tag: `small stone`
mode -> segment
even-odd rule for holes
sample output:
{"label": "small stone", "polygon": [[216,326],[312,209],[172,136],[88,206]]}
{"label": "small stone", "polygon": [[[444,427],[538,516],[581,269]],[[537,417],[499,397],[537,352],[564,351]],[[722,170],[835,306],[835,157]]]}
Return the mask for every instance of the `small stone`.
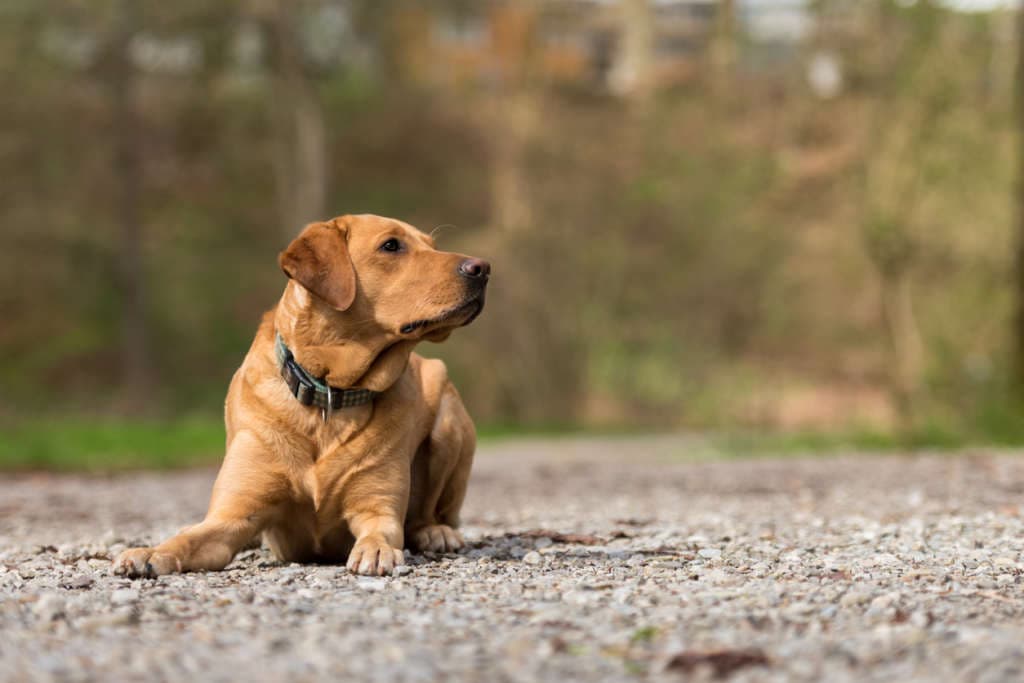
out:
{"label": "small stone", "polygon": [[769,572],[771,568],[767,563],[763,562],[756,562],[750,567],[750,571],[754,576],[761,577],[765,576]]}
{"label": "small stone", "polygon": [[109,529],[100,537],[100,543],[109,548],[117,544],[125,542],[123,538],[116,534],[115,530]]}
{"label": "small stone", "polygon": [[413,569],[411,566],[403,564],[395,567],[393,571],[393,575],[398,577],[410,575],[413,571]]}
{"label": "small stone", "polygon": [[844,594],[840,600],[840,606],[845,607],[850,607],[862,604],[868,600],[870,596],[867,594],[859,591],[851,590]]}
{"label": "small stone", "polygon": [[48,593],[43,595],[38,599],[33,607],[33,613],[43,621],[53,621],[64,615],[65,605],[65,601],[59,595]]}
{"label": "small stone", "polygon": [[315,610],[315,604],[307,600],[297,600],[290,603],[290,612],[298,614],[312,614]]}
{"label": "small stone", "polygon": [[73,576],[67,584],[68,588],[79,589],[88,588],[94,584],[95,580],[91,575],[85,574],[80,574]]}
{"label": "small stone", "polygon": [[355,584],[361,589],[370,592],[377,592],[382,590],[386,587],[387,583],[386,579],[369,577],[360,577]]}
{"label": "small stone", "polygon": [[140,599],[140,594],[138,590],[126,588],[124,589],[118,589],[113,591],[110,596],[110,603],[117,605],[121,605],[132,604],[136,602]]}
{"label": "small stone", "polygon": [[371,610],[369,615],[371,619],[381,622],[391,622],[394,618],[394,613],[392,609],[386,606],[381,606]]}
{"label": "small stone", "polygon": [[524,563],[535,565],[542,563],[543,558],[537,551],[531,551],[525,554],[522,559]]}
{"label": "small stone", "polygon": [[583,605],[593,601],[595,599],[595,595],[586,591],[578,590],[569,590],[562,595],[562,600],[568,603],[578,605]]}
{"label": "small stone", "polygon": [[542,536],[535,539],[534,544],[535,549],[541,549],[549,547],[554,544],[553,543],[552,539],[546,536]]}
{"label": "small stone", "polygon": [[638,553],[632,555],[626,562],[627,565],[634,566],[638,566],[643,565],[646,561],[646,557],[642,554]]}
{"label": "small stone", "polygon": [[802,621],[815,610],[815,606],[811,603],[802,601],[798,601],[787,606],[781,611],[788,619],[796,621]]}
{"label": "small stone", "polygon": [[895,593],[889,593],[873,598],[868,609],[878,610],[882,610],[893,605],[898,601],[899,595]]}
{"label": "small stone", "polygon": [[347,573],[347,569],[339,567],[323,567],[319,568],[311,574],[311,578],[316,581],[328,584],[332,582],[341,576]]}
{"label": "small stone", "polygon": [[721,549],[713,548],[703,548],[698,551],[699,556],[705,559],[716,559],[721,557],[722,553]]}
{"label": "small stone", "polygon": [[917,611],[910,616],[909,621],[912,625],[918,628],[925,628],[930,624],[931,620],[928,614],[921,611]]}
{"label": "small stone", "polygon": [[79,620],[75,622],[75,626],[83,631],[88,632],[94,631],[101,628],[128,625],[138,622],[139,618],[137,611],[130,608],[123,608],[108,614],[101,614]]}

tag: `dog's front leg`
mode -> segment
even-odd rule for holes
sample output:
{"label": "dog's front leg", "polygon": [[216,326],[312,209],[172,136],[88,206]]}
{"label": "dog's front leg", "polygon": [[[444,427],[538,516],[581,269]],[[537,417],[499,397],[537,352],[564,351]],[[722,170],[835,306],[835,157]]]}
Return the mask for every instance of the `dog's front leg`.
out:
{"label": "dog's front leg", "polygon": [[132,548],[121,553],[114,563],[114,573],[133,577],[154,577],[170,573],[205,570],[219,570],[224,568],[241,548],[252,539],[259,530],[246,518],[213,518],[208,516],[203,522],[188,528],[155,548]]}
{"label": "dog's front leg", "polygon": [[387,575],[392,573],[395,567],[404,564],[403,542],[404,538],[401,518],[396,514],[368,512],[356,514],[348,518],[348,525],[356,540],[348,558],[347,567],[351,572],[366,575]]}
{"label": "dog's front leg", "polygon": [[182,530],[174,537],[155,547],[133,548],[123,551],[114,562],[113,568],[115,573],[132,577],[153,577],[170,573],[203,570],[218,570],[224,568],[243,547],[260,532],[265,522],[287,493],[287,481],[273,466],[270,450],[249,432],[241,432],[233,439],[215,484],[206,518],[200,523]]}
{"label": "dog's front leg", "polygon": [[355,541],[347,561],[347,567],[352,572],[365,575],[387,575],[404,562],[403,546],[404,540],[403,520],[408,506],[410,474],[407,460],[400,457],[382,454],[380,462],[365,465],[344,478],[339,490],[320,511],[337,520],[334,515],[340,513]]}

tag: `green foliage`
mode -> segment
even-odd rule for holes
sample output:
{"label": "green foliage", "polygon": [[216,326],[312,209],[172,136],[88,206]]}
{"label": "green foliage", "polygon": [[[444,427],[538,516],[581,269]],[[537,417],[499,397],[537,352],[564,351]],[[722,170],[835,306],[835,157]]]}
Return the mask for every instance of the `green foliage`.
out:
{"label": "green foliage", "polygon": [[64,418],[24,421],[0,428],[0,469],[29,470],[41,469],[102,471],[128,469],[176,467],[218,463],[223,456],[224,430],[222,422],[203,417],[176,420],[172,422],[134,421],[120,419],[82,420]]}

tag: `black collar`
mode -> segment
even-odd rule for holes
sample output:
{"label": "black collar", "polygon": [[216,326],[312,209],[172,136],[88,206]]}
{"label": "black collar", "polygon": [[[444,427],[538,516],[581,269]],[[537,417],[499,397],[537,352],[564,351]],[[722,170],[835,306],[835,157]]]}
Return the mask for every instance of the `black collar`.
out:
{"label": "black collar", "polygon": [[331,387],[324,382],[313,377],[296,361],[291,351],[286,345],[278,332],[275,341],[275,353],[281,374],[290,390],[302,405],[320,407],[325,421],[335,409],[362,405],[371,402],[379,393],[363,388],[343,388]]}

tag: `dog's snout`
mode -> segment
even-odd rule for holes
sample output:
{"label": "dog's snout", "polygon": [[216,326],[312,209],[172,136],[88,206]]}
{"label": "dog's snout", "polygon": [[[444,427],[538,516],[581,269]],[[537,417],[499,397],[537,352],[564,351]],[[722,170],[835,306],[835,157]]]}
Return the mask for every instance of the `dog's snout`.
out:
{"label": "dog's snout", "polygon": [[487,279],[490,273],[490,264],[486,261],[476,258],[467,258],[460,263],[458,267],[459,274],[472,279]]}

